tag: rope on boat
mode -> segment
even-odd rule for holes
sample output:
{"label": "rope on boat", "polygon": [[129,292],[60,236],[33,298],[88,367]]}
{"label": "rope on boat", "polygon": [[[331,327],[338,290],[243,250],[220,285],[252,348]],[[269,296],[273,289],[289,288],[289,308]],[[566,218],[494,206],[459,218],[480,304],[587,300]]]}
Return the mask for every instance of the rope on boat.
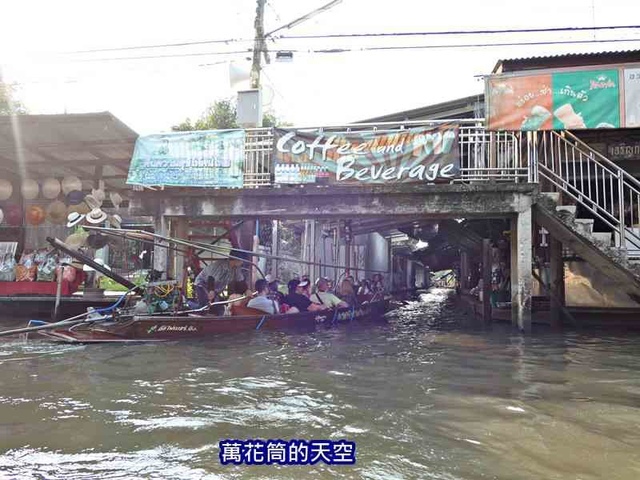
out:
{"label": "rope on boat", "polygon": [[266,319],[266,315],[263,315],[261,319],[256,328],[256,330],[259,330],[264,323]]}

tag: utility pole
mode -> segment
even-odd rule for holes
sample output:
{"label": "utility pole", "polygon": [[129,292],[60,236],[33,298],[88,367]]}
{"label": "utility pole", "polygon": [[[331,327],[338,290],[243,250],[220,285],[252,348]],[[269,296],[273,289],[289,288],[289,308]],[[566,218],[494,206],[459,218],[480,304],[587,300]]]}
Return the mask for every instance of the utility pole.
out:
{"label": "utility pole", "polygon": [[255,32],[255,36],[253,52],[252,65],[250,76],[252,89],[259,89],[260,85],[261,61],[261,55],[263,54],[265,41],[264,30],[264,14],[265,0],[257,0],[256,15],[254,24]]}

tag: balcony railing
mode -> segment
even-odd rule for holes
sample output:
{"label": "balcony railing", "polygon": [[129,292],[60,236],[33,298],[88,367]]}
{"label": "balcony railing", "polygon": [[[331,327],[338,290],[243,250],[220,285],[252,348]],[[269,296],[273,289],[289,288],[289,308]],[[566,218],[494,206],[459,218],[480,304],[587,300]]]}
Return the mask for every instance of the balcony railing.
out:
{"label": "balcony railing", "polygon": [[[460,175],[452,181],[456,183],[499,182],[521,183],[537,181],[537,175],[530,157],[526,155],[527,149],[522,147],[522,135],[518,132],[490,132],[485,130],[483,119],[466,120],[415,121],[398,123],[358,124],[317,127],[296,127],[297,131],[345,133],[356,131],[377,131],[392,132],[420,126],[434,126],[445,123],[455,123],[460,125],[459,143],[461,156]],[[244,177],[244,188],[268,187],[273,185],[274,164],[272,155],[274,147],[273,142],[274,137],[272,128],[246,129]]]}

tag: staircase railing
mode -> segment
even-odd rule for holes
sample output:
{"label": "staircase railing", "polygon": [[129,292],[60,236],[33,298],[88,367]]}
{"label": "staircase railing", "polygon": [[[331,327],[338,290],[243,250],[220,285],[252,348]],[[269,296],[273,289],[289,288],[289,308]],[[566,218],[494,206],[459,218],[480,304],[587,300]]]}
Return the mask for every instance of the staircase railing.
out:
{"label": "staircase railing", "polygon": [[616,247],[626,249],[629,256],[637,256],[640,252],[640,182],[570,132],[544,131],[546,132],[531,132],[528,145],[538,163],[538,171],[541,181],[541,187],[544,191],[545,180],[573,199],[614,231]]}

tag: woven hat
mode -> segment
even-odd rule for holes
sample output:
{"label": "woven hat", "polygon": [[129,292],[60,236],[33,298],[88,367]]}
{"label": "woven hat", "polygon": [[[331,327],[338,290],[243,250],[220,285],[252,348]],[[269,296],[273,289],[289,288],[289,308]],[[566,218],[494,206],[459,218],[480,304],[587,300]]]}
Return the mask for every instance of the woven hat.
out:
{"label": "woven hat", "polygon": [[114,214],[114,215],[109,216],[109,222],[111,227],[113,228],[117,228],[117,229],[121,228],[122,221],[122,217],[118,214]]}
{"label": "woven hat", "polygon": [[4,213],[2,209],[0,207],[0,223],[1,225],[4,220]]}
{"label": "woven hat", "polygon": [[87,206],[85,202],[81,202],[80,204],[76,205],[70,205],[67,209],[67,215],[71,213],[76,212],[85,215],[91,211],[91,209]]}
{"label": "woven hat", "polygon": [[27,222],[32,225],[39,225],[43,223],[46,217],[45,210],[41,206],[37,205],[30,205],[26,211],[25,217]]}
{"label": "woven hat", "polygon": [[106,196],[105,192],[102,186],[100,188],[91,190],[91,195],[97,200],[101,203],[105,200]]}
{"label": "woven hat", "polygon": [[64,242],[69,248],[78,250],[81,247],[85,246],[88,235],[85,231],[81,232],[76,232],[70,235],[66,238]]}
{"label": "woven hat", "polygon": [[67,222],[66,226],[69,228],[73,227],[81,222],[85,219],[85,215],[77,212],[72,212],[68,214],[67,218]]}
{"label": "woven hat", "polygon": [[65,195],[68,195],[71,191],[78,190],[82,190],[82,185],[81,181],[78,177],[74,176],[68,176],[63,178],[62,183],[62,190]]}
{"label": "woven hat", "polygon": [[6,207],[4,213],[5,219],[8,224],[12,226],[21,226],[23,222],[23,216],[21,206],[13,204]]}
{"label": "woven hat", "polygon": [[110,200],[114,207],[114,208],[119,209],[121,204],[123,200],[122,196],[117,192],[110,192],[109,195]]}
{"label": "woven hat", "polygon": [[84,194],[82,191],[78,190],[73,190],[66,194],[67,203],[70,205],[77,205],[83,202],[84,198]]}
{"label": "woven hat", "polygon": [[90,211],[86,216],[86,219],[88,223],[95,224],[99,224],[105,222],[107,219],[107,214],[99,208],[96,208]]}
{"label": "woven hat", "polygon": [[45,198],[49,199],[53,199],[57,198],[60,193],[61,189],[60,183],[57,179],[53,178],[46,178],[42,184],[42,193]]}
{"label": "woven hat", "polygon": [[21,185],[21,191],[23,198],[28,200],[32,200],[37,198],[39,193],[39,184],[35,180],[31,179],[25,179]]}
{"label": "woven hat", "polygon": [[62,201],[57,200],[50,203],[48,207],[46,212],[48,221],[53,224],[57,224],[61,225],[64,224],[67,218],[67,207]]}
{"label": "woven hat", "polygon": [[91,210],[100,208],[102,204],[102,201],[94,196],[94,195],[91,194],[84,197],[84,201]]}
{"label": "woven hat", "polygon": [[5,201],[3,200],[8,200],[11,196],[13,192],[13,188],[11,182],[8,182],[10,181],[4,179],[0,179],[0,200]]}

